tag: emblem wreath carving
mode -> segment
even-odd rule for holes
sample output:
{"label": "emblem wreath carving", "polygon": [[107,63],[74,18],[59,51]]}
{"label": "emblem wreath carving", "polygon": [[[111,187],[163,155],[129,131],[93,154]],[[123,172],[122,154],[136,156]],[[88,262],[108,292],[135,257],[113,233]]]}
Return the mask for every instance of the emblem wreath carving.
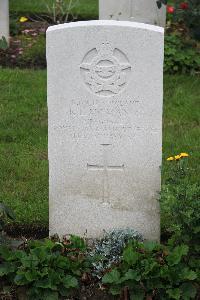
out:
{"label": "emblem wreath carving", "polygon": [[122,51],[117,48],[115,48],[108,42],[106,42],[101,44],[97,47],[89,51],[85,56],[80,66],[81,71],[84,82],[89,88],[92,92],[100,96],[110,96],[114,94],[118,94],[126,85],[128,81],[129,75],[131,71],[131,66],[127,57]]}

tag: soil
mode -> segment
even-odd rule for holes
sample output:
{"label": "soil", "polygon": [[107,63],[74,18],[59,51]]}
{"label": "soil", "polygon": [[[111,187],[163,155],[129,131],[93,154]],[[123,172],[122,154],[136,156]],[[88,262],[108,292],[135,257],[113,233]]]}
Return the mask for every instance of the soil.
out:
{"label": "soil", "polygon": [[9,224],[5,227],[5,231],[10,238],[22,238],[22,237],[26,239],[41,239],[45,238],[49,236],[49,230],[48,228],[44,226],[34,225],[29,225],[13,224]]}

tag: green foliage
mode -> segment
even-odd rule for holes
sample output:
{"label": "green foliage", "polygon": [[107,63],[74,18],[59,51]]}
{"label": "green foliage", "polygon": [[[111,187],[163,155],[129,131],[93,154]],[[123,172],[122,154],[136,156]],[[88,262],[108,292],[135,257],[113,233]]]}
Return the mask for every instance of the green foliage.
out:
{"label": "green foliage", "polygon": [[181,159],[183,160],[169,162],[168,166],[168,170],[165,170],[169,176],[165,178],[165,183],[162,187],[161,200],[161,210],[162,230],[167,233],[171,235],[170,243],[173,245],[185,243],[189,246],[190,256],[190,260],[192,264],[194,262],[195,258],[198,254],[200,249],[199,245],[200,223],[199,224],[200,216],[200,186],[198,183],[198,177],[196,183],[192,183],[189,175],[190,169],[188,166],[188,158]]}
{"label": "green foliage", "polygon": [[21,35],[12,39],[11,40],[10,46],[5,49],[0,49],[0,64],[4,67],[9,67],[14,68],[12,67],[29,68],[46,68],[46,41],[45,34],[41,33],[37,31],[31,32],[30,29],[30,33]]}
{"label": "green foliage", "polygon": [[189,43],[190,42],[186,43],[179,35],[171,34],[170,35],[166,35],[165,40],[165,57],[164,70],[165,72],[170,74],[181,73],[185,74],[186,73],[193,74],[199,72],[200,72],[200,51],[195,48],[193,44]]}
{"label": "green foliage", "polygon": [[[171,18],[173,22],[177,22],[180,24],[184,23],[186,27],[189,31],[191,36],[192,37],[198,40],[200,40],[200,1],[198,0],[189,0],[185,1],[181,0],[174,0],[169,3],[172,4],[174,8],[174,12],[171,16]],[[183,3],[187,5],[182,7]]]}
{"label": "green foliage", "polygon": [[47,148],[47,118],[46,95],[46,71],[0,69],[0,116],[0,178],[0,202],[2,201],[14,211],[16,215],[16,222],[23,224],[23,226],[37,224],[37,226],[47,226],[48,222],[48,171]]}
{"label": "green foliage", "polygon": [[15,36],[19,34],[20,32],[20,24],[17,18],[13,17],[11,17],[10,20],[10,34],[11,36]]}
{"label": "green foliage", "polygon": [[24,51],[22,55],[18,57],[17,61],[17,65],[21,67],[41,68],[45,68],[46,66],[46,42],[45,37],[43,34],[39,34],[33,41],[32,39],[32,45],[29,47],[27,44],[27,40],[24,41]]}
{"label": "green foliage", "polygon": [[111,294],[118,296],[125,287],[129,290],[130,299],[136,299],[140,300],[147,299],[153,299],[158,300],[163,299],[167,300],[174,299],[182,299],[187,300],[195,298],[197,291],[196,287],[197,273],[187,266],[187,260],[188,248],[186,245],[182,245],[175,247],[167,247],[153,242],[141,243],[137,241],[132,241],[123,252],[123,260],[120,265],[104,275],[102,282],[109,287]]}
{"label": "green foliage", "polygon": [[188,0],[189,5],[189,9],[184,11],[182,11],[181,20],[185,22],[187,27],[189,28],[191,34],[195,39],[200,40],[200,4],[199,0]]}
{"label": "green foliage", "polygon": [[[25,0],[27,1],[21,0],[10,0],[10,10],[11,14],[16,14],[19,16],[27,15],[25,16],[34,15],[41,15],[47,15],[48,13],[48,7],[52,8],[54,3],[55,3],[55,0],[43,0],[45,1],[37,0]],[[72,14],[77,15],[78,15],[79,19],[89,20],[90,19],[98,19],[98,0],[80,0],[76,3],[78,4],[72,8]]]}
{"label": "green foliage", "polygon": [[[48,239],[44,241],[35,241],[29,242],[25,250],[18,250],[14,251],[4,246],[0,246],[0,276],[6,285],[24,287],[29,299],[35,299],[39,300],[48,299],[59,299],[60,296],[68,296],[73,290],[78,288],[80,276],[88,269],[88,263],[86,260],[84,253],[86,246],[83,240],[78,237],[72,236],[69,240],[62,242],[54,242]],[[77,248],[78,245],[81,248]]]}

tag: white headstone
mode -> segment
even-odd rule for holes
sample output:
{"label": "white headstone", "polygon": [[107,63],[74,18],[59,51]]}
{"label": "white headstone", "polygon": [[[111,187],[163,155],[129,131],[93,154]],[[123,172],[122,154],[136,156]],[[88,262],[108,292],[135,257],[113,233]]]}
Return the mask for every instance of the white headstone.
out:
{"label": "white headstone", "polygon": [[0,0],[0,40],[3,36],[5,37],[8,42],[9,40],[9,1],[7,0]]}
{"label": "white headstone", "polygon": [[163,66],[163,28],[139,23],[111,21],[88,21],[52,26],[47,31],[48,94],[49,141],[50,211],[50,233],[83,235],[87,231],[87,237],[99,237],[104,230],[129,227],[137,230],[149,239],[159,239],[160,230],[159,206],[157,201],[160,188],[160,178],[162,131]]}
{"label": "white headstone", "polygon": [[136,22],[140,22],[165,27],[166,19],[166,8],[163,4],[160,10],[157,6],[156,0],[99,0],[99,19],[108,20],[132,21]]}

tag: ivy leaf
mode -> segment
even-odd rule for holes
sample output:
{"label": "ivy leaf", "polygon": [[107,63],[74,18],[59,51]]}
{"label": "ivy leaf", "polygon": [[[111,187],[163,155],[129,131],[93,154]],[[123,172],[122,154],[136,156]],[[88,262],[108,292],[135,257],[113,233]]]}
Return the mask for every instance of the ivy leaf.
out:
{"label": "ivy leaf", "polygon": [[141,277],[135,270],[129,269],[127,273],[126,271],[124,278],[123,276],[122,281],[126,281],[131,280],[139,281]]}
{"label": "ivy leaf", "polygon": [[134,252],[134,251],[131,245],[129,246],[125,249],[123,253],[123,257],[124,261],[130,265],[134,265],[138,260],[139,258],[139,254],[138,252]]}
{"label": "ivy leaf", "polygon": [[180,290],[179,288],[175,288],[173,289],[169,289],[166,291],[170,298],[171,299],[179,300],[181,295]]}
{"label": "ivy leaf", "polygon": [[28,271],[24,273],[26,280],[30,282],[35,281],[37,279],[38,275],[37,271],[33,269],[33,270]]}
{"label": "ivy leaf", "polygon": [[171,252],[167,258],[167,260],[170,266],[176,265],[181,261],[182,257],[183,256],[187,255],[189,248],[187,245],[182,245],[175,247],[173,251]]}
{"label": "ivy leaf", "polygon": [[149,241],[144,243],[145,247],[145,249],[151,252],[154,250],[156,250],[158,248],[158,244],[156,242],[152,241]]}
{"label": "ivy leaf", "polygon": [[105,284],[109,284],[116,283],[114,284],[118,283],[118,282],[120,278],[120,274],[118,270],[117,269],[113,269],[112,271],[108,273],[103,276],[102,281]]}
{"label": "ivy leaf", "polygon": [[21,274],[17,274],[14,279],[15,284],[20,286],[27,285],[25,284],[29,283],[25,277],[23,273],[19,273]]}
{"label": "ivy leaf", "polygon": [[28,255],[26,256],[25,256],[21,258],[21,262],[24,268],[32,268],[36,267],[39,263],[39,260],[37,256],[33,255]]}
{"label": "ivy leaf", "polygon": [[67,275],[66,277],[62,279],[62,280],[64,287],[70,289],[70,288],[74,288],[78,287],[78,282],[76,278],[70,275]]}
{"label": "ivy leaf", "polygon": [[192,283],[183,283],[181,287],[182,295],[183,300],[185,300],[194,299],[196,295],[197,290],[196,289]]}
{"label": "ivy leaf", "polygon": [[35,286],[35,287],[45,289],[56,290],[57,288],[55,284],[49,279],[51,278],[43,278],[45,279],[38,280],[36,281]]}
{"label": "ivy leaf", "polygon": [[181,275],[184,280],[187,280],[185,279],[190,280],[195,280],[197,277],[197,275],[194,271],[189,269],[190,268],[184,268]]}

